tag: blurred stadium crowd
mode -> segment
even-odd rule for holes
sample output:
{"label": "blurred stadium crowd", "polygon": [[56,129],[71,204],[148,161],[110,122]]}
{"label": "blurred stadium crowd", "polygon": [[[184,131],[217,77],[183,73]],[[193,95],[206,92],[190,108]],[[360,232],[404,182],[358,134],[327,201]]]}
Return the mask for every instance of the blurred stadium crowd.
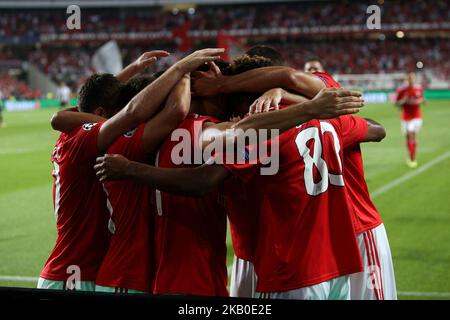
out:
{"label": "blurred stadium crowd", "polygon": [[[323,1],[316,2],[298,2],[294,3],[221,6],[223,7],[205,6],[183,12],[173,11],[168,14],[162,14],[161,10],[156,8],[133,8],[83,9],[83,24],[81,32],[96,32],[100,30],[107,32],[145,32],[169,30],[190,20],[192,30],[216,30],[223,29],[227,30],[272,27],[289,27],[351,25],[366,23],[366,15],[352,14],[366,11],[368,4],[354,1],[329,2],[325,7]],[[38,10],[17,12],[16,10],[0,12],[1,36],[34,35],[45,33],[66,33],[66,16],[62,14],[56,14],[51,10]],[[450,22],[450,15],[449,4],[447,0],[435,0],[433,1],[414,1],[413,6],[411,1],[386,1],[383,5],[383,10],[390,13],[383,16],[383,23],[389,23],[412,22],[416,23],[427,22]]]}
{"label": "blurred stadium crowd", "polygon": [[[2,10],[0,14],[0,74],[2,81],[1,89],[4,97],[13,93],[26,98],[40,93],[27,88],[26,84],[2,72],[1,66],[12,63],[27,62],[35,65],[57,82],[67,82],[75,91],[82,80],[94,71],[91,64],[91,56],[103,41],[88,38],[75,40],[54,37],[69,34],[87,34],[91,33],[122,34],[118,40],[125,65],[137,58],[138,54],[151,48],[158,48],[170,51],[176,57],[184,51],[216,44],[217,33],[224,30],[232,33],[247,46],[256,43],[266,43],[278,48],[293,67],[300,68],[306,59],[317,57],[324,61],[328,72],[352,74],[366,73],[395,72],[415,69],[419,61],[439,79],[448,79],[450,74],[450,44],[447,38],[438,35],[443,25],[450,29],[450,2],[446,0],[415,1],[413,6],[410,1],[385,1],[382,6],[382,24],[402,24],[419,26],[422,31],[414,33],[414,38],[379,33],[349,32],[334,33],[330,28],[322,32],[298,35],[285,32],[297,28],[321,28],[325,26],[365,26],[367,3],[344,1],[325,3],[298,2],[294,3],[222,6],[201,6],[184,10],[153,7],[149,8],[134,8],[82,9],[82,30],[67,30],[66,25],[67,16],[64,10],[46,9]],[[254,37],[238,35],[241,30],[267,30]],[[151,41],[134,38],[137,33],[153,33]]]}

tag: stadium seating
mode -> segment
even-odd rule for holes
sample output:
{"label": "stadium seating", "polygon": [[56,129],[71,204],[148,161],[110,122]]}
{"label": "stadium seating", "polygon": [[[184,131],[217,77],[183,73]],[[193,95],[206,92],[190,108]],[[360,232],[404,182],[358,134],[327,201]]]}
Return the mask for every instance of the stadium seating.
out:
{"label": "stadium seating", "polygon": [[[401,24],[409,28],[420,27],[421,33],[414,38],[397,39],[394,34],[372,34],[365,36],[345,33],[335,34],[328,29],[324,34],[296,34],[296,28],[337,26],[365,26],[367,4],[355,2],[331,2],[326,6],[321,3],[302,2],[294,3],[221,6],[198,6],[195,11],[167,11],[160,7],[134,8],[113,8],[106,10],[90,8],[83,9],[82,30],[68,30],[65,26],[65,14],[58,15],[47,9],[24,9],[19,14],[13,10],[1,10],[0,15],[0,43],[6,44],[0,51],[0,59],[18,58],[36,65],[56,82],[66,81],[74,90],[84,78],[93,72],[90,59],[94,51],[104,41],[84,39],[77,41],[66,41],[62,44],[58,36],[78,33],[87,37],[88,33],[121,36],[119,43],[125,63],[134,60],[140,52],[153,48],[165,49],[179,56],[175,35],[181,26],[194,41],[191,49],[206,46],[215,46],[217,33],[222,30],[234,34],[246,45],[263,42],[268,43],[282,51],[289,64],[299,69],[308,57],[318,57],[326,60],[326,69],[331,73],[357,74],[362,73],[394,72],[414,69],[420,60],[433,79],[442,80],[448,79],[450,74],[450,45],[447,39],[439,37],[434,27],[445,28],[450,20],[450,6],[447,0],[417,2],[413,7],[408,1],[385,2],[381,11],[390,13],[382,16],[382,24]],[[151,41],[134,38],[136,34],[151,34]],[[244,31],[260,33],[258,37],[238,36]],[[19,44],[10,44],[14,37]]]}

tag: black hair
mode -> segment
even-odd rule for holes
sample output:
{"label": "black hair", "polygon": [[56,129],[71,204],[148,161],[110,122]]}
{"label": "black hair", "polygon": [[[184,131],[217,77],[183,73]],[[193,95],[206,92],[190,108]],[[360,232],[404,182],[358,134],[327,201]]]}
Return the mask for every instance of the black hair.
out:
{"label": "black hair", "polygon": [[128,82],[124,84],[120,90],[118,97],[114,105],[114,112],[117,112],[128,104],[130,100],[142,90],[155,80],[155,76],[153,75],[151,76],[141,76],[130,79]]}
{"label": "black hair", "polygon": [[273,65],[278,66],[285,65],[286,62],[281,53],[276,50],[275,48],[265,45],[258,45],[251,47],[246,53],[249,57],[255,56],[259,56],[264,57],[270,59],[273,63]]}
{"label": "black hair", "polygon": [[78,96],[78,105],[81,112],[93,113],[97,107],[101,107],[105,109],[106,113],[110,114],[115,107],[116,101],[123,85],[118,78],[111,74],[106,73],[104,74],[94,74],[87,79],[80,89]]}
{"label": "black hair", "polygon": [[[239,57],[232,62],[228,70],[230,75],[234,75],[246,72],[255,69],[264,67],[275,66],[274,62],[270,58],[255,55],[250,57],[248,54],[244,54],[243,56]],[[246,105],[246,112],[248,111],[248,107],[253,101],[259,97],[259,94],[253,93],[249,93],[238,92],[229,94],[229,104],[236,107],[227,110],[229,114],[228,120],[232,116],[242,116],[243,112],[242,107]]]}
{"label": "black hair", "polygon": [[321,59],[317,56],[310,56],[305,59],[305,63],[309,62],[316,61],[321,63]]}
{"label": "black hair", "polygon": [[274,62],[270,59],[266,57],[260,56],[249,56],[248,54],[244,54],[244,55],[237,58],[233,61],[228,69],[229,74],[234,75],[238,74],[243,73],[250,70],[263,67],[274,66]]}

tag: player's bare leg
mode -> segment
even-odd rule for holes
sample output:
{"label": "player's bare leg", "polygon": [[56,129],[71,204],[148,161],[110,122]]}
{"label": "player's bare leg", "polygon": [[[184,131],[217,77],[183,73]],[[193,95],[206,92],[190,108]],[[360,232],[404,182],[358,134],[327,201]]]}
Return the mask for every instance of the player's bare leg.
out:
{"label": "player's bare leg", "polygon": [[419,165],[418,164],[416,160],[416,150],[417,146],[416,133],[414,132],[407,132],[406,136],[406,140],[408,152],[409,157],[407,161],[407,165],[411,168],[415,168]]}

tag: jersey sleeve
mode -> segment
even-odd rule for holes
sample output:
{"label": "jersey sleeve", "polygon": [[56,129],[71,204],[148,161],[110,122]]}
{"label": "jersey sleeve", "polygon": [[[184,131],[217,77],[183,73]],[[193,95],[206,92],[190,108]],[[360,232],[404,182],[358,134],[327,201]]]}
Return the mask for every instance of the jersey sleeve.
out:
{"label": "jersey sleeve", "polygon": [[403,98],[404,94],[404,90],[402,88],[398,88],[397,91],[396,100],[397,102]]}
{"label": "jersey sleeve", "polygon": [[98,123],[87,123],[78,128],[73,134],[71,146],[70,151],[72,159],[80,159],[85,160],[95,158],[98,154],[97,138],[98,138],[99,131],[104,122],[100,122]]}
{"label": "jersey sleeve", "polygon": [[341,85],[330,75],[324,72],[313,72],[313,74],[319,78],[325,85],[328,88],[341,88]]}
{"label": "jersey sleeve", "polygon": [[338,127],[341,134],[342,141],[344,150],[345,149],[361,143],[366,139],[368,131],[368,124],[366,119],[360,117],[356,117],[351,115],[345,115],[347,116],[342,116],[337,119],[330,120],[332,124]]}

